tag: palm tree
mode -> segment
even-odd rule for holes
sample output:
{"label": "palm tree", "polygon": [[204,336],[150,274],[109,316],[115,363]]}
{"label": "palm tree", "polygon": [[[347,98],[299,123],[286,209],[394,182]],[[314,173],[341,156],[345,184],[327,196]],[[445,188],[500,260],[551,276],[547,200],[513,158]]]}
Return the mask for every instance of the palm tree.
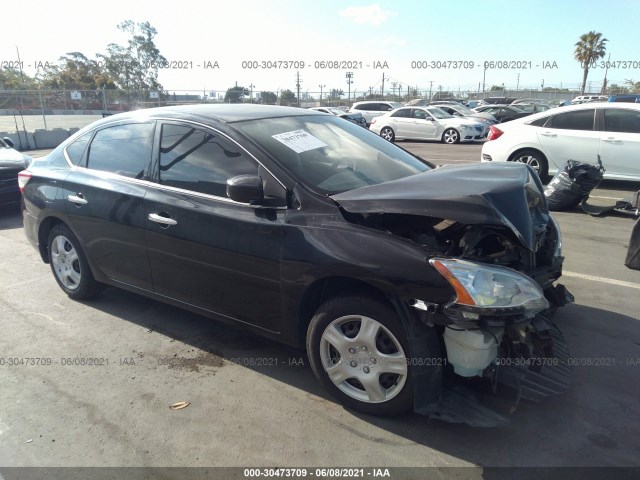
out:
{"label": "palm tree", "polygon": [[581,90],[581,94],[584,94],[585,90],[588,73],[591,63],[599,59],[604,57],[606,48],[605,44],[608,40],[606,38],[602,38],[602,34],[594,31],[591,31],[580,36],[580,40],[575,45],[574,57],[580,62],[583,67],[583,81]]}

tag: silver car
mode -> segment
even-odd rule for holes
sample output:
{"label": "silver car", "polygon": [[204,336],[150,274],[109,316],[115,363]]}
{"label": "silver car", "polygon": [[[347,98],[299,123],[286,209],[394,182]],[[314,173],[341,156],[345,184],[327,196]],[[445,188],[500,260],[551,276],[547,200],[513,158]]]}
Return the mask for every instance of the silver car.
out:
{"label": "silver car", "polygon": [[464,117],[456,117],[436,107],[407,107],[399,108],[373,119],[369,129],[389,141],[406,139],[425,140],[438,140],[450,144],[462,142],[469,142],[483,139],[485,130],[483,124],[474,120]]}

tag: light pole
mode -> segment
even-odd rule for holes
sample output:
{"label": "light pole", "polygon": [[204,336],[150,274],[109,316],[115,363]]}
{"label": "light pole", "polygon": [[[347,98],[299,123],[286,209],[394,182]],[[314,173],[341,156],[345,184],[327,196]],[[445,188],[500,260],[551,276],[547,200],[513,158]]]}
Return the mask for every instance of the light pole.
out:
{"label": "light pole", "polygon": [[350,103],[350,87],[353,82],[352,77],[353,79],[353,72],[346,72],[346,76],[348,87],[348,103]]}
{"label": "light pole", "polygon": [[251,83],[249,86],[250,88],[250,103],[252,103],[253,97],[253,89],[255,86],[255,85]]}
{"label": "light pole", "polygon": [[323,92],[323,88],[326,88],[326,85],[319,85],[320,89],[320,105],[322,108]]}

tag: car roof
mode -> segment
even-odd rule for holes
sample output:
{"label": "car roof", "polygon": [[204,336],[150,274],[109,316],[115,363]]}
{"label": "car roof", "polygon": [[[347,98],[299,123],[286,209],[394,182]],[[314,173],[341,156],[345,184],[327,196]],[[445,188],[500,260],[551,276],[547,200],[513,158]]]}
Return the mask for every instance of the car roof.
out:
{"label": "car roof", "polygon": [[216,120],[225,123],[229,123],[241,121],[283,117],[292,116],[317,115],[319,112],[293,107],[247,104],[220,104],[210,105],[200,104],[198,105],[188,105],[161,107],[139,110],[112,115],[98,121],[95,125],[130,119],[135,120],[165,118],[165,117],[206,121]]}
{"label": "car roof", "polygon": [[543,112],[536,113],[528,116],[513,120],[507,123],[519,124],[529,123],[538,119],[557,114],[582,110],[607,108],[624,109],[640,111],[640,104],[632,103],[598,102],[591,103],[585,103],[565,106],[560,109],[556,108],[552,108]]}

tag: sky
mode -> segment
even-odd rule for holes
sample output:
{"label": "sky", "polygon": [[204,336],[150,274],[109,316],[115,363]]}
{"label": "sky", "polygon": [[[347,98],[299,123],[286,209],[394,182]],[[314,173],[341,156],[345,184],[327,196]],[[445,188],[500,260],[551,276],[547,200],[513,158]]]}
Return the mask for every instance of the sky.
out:
{"label": "sky", "polygon": [[[55,61],[68,52],[79,51],[91,58],[105,51],[109,43],[125,44],[127,36],[116,28],[122,20],[149,21],[158,33],[154,42],[171,65],[159,72],[159,82],[170,92],[222,93],[235,84],[261,91],[295,90],[299,73],[301,93],[327,91],[334,88],[352,92],[379,91],[385,74],[385,94],[395,88],[429,90],[474,91],[496,85],[512,88],[535,88],[551,86],[577,87],[582,79],[582,70],[572,53],[580,35],[594,29],[608,38],[607,51],[615,67],[608,70],[608,84],[640,79],[639,27],[640,0],[575,1],[543,0],[456,0],[397,0],[390,2],[347,0],[243,0],[239,2],[173,2],[112,0],[104,4],[65,0],[5,4],[5,20],[0,35],[0,67],[17,60],[18,51],[26,73],[34,75],[38,64]],[[594,89],[599,88],[606,72],[602,67],[588,73]],[[346,72],[353,72],[352,83],[347,85]],[[484,62],[494,62],[493,67],[484,68]]]}

